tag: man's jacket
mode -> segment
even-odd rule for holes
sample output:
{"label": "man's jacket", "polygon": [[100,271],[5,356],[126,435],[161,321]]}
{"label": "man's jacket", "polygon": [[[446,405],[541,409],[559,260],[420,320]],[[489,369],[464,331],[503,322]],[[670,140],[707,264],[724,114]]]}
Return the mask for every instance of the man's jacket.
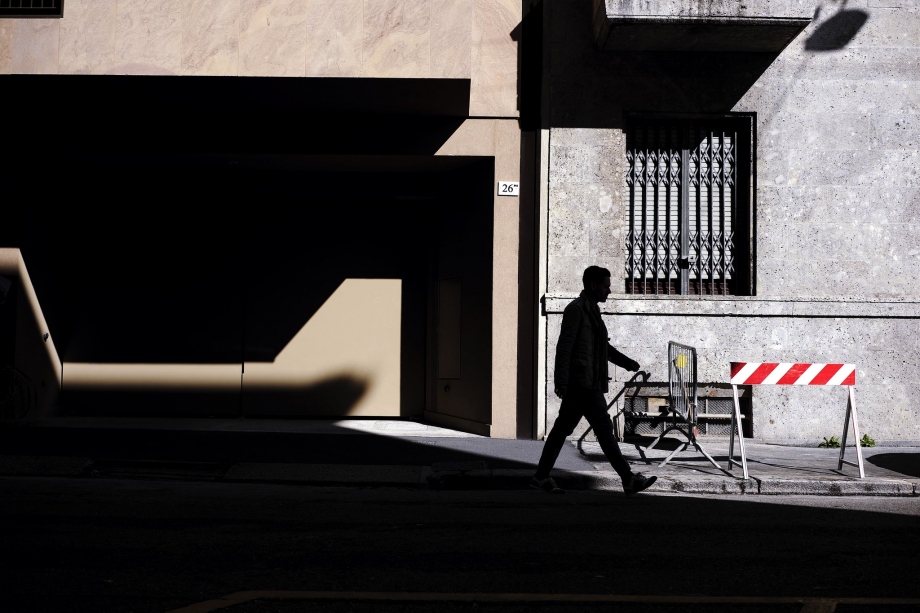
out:
{"label": "man's jacket", "polygon": [[596,303],[590,300],[584,290],[580,296],[569,304],[564,310],[560,334],[556,349],[554,381],[556,387],[565,386],[571,388],[579,388],[605,392],[609,390],[608,360],[629,371],[639,370],[639,364],[610,345],[607,330]]}

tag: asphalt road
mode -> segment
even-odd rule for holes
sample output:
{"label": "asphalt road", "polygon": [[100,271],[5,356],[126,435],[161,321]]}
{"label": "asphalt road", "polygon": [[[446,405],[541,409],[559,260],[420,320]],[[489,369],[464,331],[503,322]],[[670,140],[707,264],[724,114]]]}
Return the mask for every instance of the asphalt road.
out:
{"label": "asphalt road", "polygon": [[[834,610],[818,603],[802,605],[794,599],[914,598],[918,601],[888,608],[855,602],[836,604],[836,611],[920,610],[920,498],[641,495],[628,499],[617,493],[570,492],[560,497],[532,491],[437,491],[106,479],[0,478],[0,529],[2,533],[2,610],[8,613],[103,612],[163,613],[180,609],[202,613],[224,607],[231,613],[356,612],[541,612],[617,610],[642,612]],[[548,594],[554,602],[521,602],[522,597]],[[261,592],[232,599],[211,601],[247,590]],[[416,600],[395,597],[409,592]]]}

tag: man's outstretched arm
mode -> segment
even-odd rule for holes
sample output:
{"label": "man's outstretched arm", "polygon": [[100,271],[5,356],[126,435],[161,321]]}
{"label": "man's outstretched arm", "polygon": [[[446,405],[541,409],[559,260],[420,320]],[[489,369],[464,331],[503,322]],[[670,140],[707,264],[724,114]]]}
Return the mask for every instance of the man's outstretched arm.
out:
{"label": "man's outstretched arm", "polygon": [[637,372],[640,368],[640,364],[619,351],[608,343],[608,360],[618,366],[632,372]]}

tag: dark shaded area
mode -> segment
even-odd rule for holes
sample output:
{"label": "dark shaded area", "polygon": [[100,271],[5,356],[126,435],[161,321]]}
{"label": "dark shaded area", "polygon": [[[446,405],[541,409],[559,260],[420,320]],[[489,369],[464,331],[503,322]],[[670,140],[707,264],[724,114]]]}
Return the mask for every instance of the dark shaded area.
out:
{"label": "dark shaded area", "polygon": [[525,131],[521,133],[519,232],[518,289],[518,330],[517,349],[518,375],[516,424],[517,428],[516,436],[520,439],[533,439],[538,431],[536,403],[536,387],[541,377],[537,376],[537,361],[538,325],[535,305],[539,304],[538,286],[539,202],[538,180],[539,176],[540,131]]}
{"label": "dark shaded area", "polygon": [[[920,453],[881,453],[867,456],[865,461],[879,467],[898,472],[913,478],[920,478]],[[848,457],[852,462],[852,457]]]}
{"label": "dark shaded area", "polygon": [[[246,590],[286,590],[359,592],[581,594],[827,598],[915,598],[920,596],[916,547],[920,534],[916,515],[831,508],[839,503],[784,505],[773,498],[756,502],[747,497],[638,496],[628,500],[616,493],[574,493],[553,497],[537,492],[445,493],[358,488],[321,488],[239,484],[146,482],[98,479],[4,479],[0,526],[7,560],[5,606],[18,613],[126,611],[160,613]],[[592,611],[622,609],[597,603]],[[907,504],[882,506],[907,512]],[[886,609],[848,608],[851,612]],[[688,611],[710,610],[687,606]]]}
{"label": "dark shaded area", "polygon": [[865,11],[857,9],[841,9],[828,19],[821,23],[805,41],[805,49],[812,51],[832,51],[842,49],[848,45],[869,19],[869,14]]}
{"label": "dark shaded area", "polygon": [[[444,273],[438,250],[450,249],[466,264],[477,262],[476,276],[488,285],[490,261],[492,159],[453,157],[302,156],[92,155],[61,155],[61,182],[48,187],[49,201],[26,209],[22,248],[58,348],[65,362],[239,364],[244,361],[271,362],[347,278],[394,279],[402,280],[402,396],[407,415],[418,413],[424,405],[426,339],[432,275]],[[242,409],[236,393],[198,393],[74,392],[65,390],[65,412],[109,414],[177,414],[222,415],[257,412],[264,415],[346,415],[368,384],[363,381],[357,394],[351,385],[313,385],[265,391],[263,400]],[[101,174],[119,178],[99,183],[80,207],[59,207],[54,203],[66,200],[74,181]],[[474,227],[484,239],[447,244],[438,229],[441,225],[463,234]],[[478,299],[489,309],[490,286],[482,287]],[[123,203],[126,190],[138,194],[130,206]],[[246,393],[250,401],[264,392]]]}
{"label": "dark shaded area", "polygon": [[[469,81],[460,79],[388,79],[154,76],[101,75],[1,75],[0,89],[14,93],[0,101],[0,110],[9,116],[28,108],[30,116],[60,119],[62,100],[67,102],[67,120],[29,123],[28,132],[13,125],[6,154],[28,166],[48,159],[50,151],[158,153],[195,152],[213,153],[434,154],[469,112]],[[51,169],[43,162],[46,178]]]}
{"label": "dark shaded area", "polygon": [[542,99],[544,40],[544,2],[539,0],[530,6],[528,0],[522,0],[523,19],[511,33],[511,38],[518,43],[518,94],[519,124],[522,130],[527,131],[539,130],[542,111]]}
{"label": "dark shaded area", "polygon": [[518,42],[519,77],[518,84],[521,137],[520,169],[518,273],[518,328],[517,351],[518,374],[517,383],[516,436],[520,439],[533,439],[538,431],[537,416],[537,326],[535,305],[539,304],[538,287],[539,202],[540,148],[542,113],[544,54],[544,2],[539,0],[532,5],[526,0],[522,0],[522,21],[510,35]]}
{"label": "dark shaded area", "polygon": [[[464,276],[468,312],[490,308],[493,159],[433,156],[469,113],[469,81],[452,79],[303,79],[15,75],[0,77],[0,84],[17,96],[0,101],[0,110],[28,109],[37,116],[57,117],[62,99],[68,101],[68,121],[31,124],[28,132],[11,128],[0,175],[13,199],[15,212],[0,232],[1,244],[21,248],[58,349],[64,362],[238,364],[272,360],[347,277],[402,280],[402,394],[404,415],[418,415],[424,407],[432,286],[443,274]],[[246,411],[232,393],[166,393],[160,394],[117,393],[106,398],[95,392],[65,394],[65,412],[99,411],[111,414],[152,414],[158,404],[165,414],[228,415]],[[301,415],[313,401],[330,396],[309,386],[276,390],[272,412]],[[367,387],[364,381],[359,394],[349,385],[323,388],[339,391],[323,415],[342,416]],[[490,363],[471,340],[475,356],[471,370]],[[475,319],[473,333],[488,338],[488,325]]]}
{"label": "dark shaded area", "polygon": [[[428,368],[430,385],[424,418],[431,423],[463,430],[469,425],[436,421],[439,414],[484,424],[492,421],[491,385],[492,381],[492,344],[493,274],[492,261],[495,176],[494,163],[481,168],[481,179],[464,186],[459,183],[450,186],[448,190],[470,194],[462,205],[444,207],[438,218],[432,238],[431,264],[432,284],[428,312]],[[440,338],[441,314],[449,315],[451,309],[459,315],[459,335],[455,336],[460,346],[450,346]],[[459,378],[452,378],[457,374],[442,373],[438,364],[442,346],[459,360]],[[459,305],[441,307],[441,280],[447,280],[444,287],[455,285],[459,292]]]}
{"label": "dark shaded area", "polygon": [[591,2],[558,2],[552,4],[553,41],[552,65],[548,67],[551,103],[550,126],[578,128],[622,128],[624,112],[663,113],[730,113],[737,103],[779,55],[779,51],[759,52],[725,52],[694,50],[669,51],[651,50],[598,51],[592,28]]}
{"label": "dark shaded area", "polygon": [[16,279],[0,276],[0,369],[12,367],[14,363],[16,332],[16,318],[18,287]]}
{"label": "dark shaded area", "polygon": [[[244,432],[167,429],[148,430],[124,427],[102,428],[73,428],[54,426],[37,427],[4,425],[0,430],[0,444],[7,455],[75,457],[87,457],[98,463],[112,467],[128,462],[170,465],[189,463],[207,463],[228,466],[240,462],[359,465],[392,465],[429,466],[438,462],[485,462],[489,468],[535,468],[543,441],[513,441],[484,438],[393,438],[331,427],[329,432]],[[578,456],[574,449],[567,445],[557,464],[557,471],[593,470],[593,466]]]}
{"label": "dark shaded area", "polygon": [[[239,387],[220,391],[204,388],[200,390],[120,389],[114,386],[97,390],[64,388],[59,414],[123,417],[152,416],[193,416],[226,417],[251,416],[257,412],[251,404],[254,398],[270,404],[273,410],[267,412],[268,416],[286,414],[295,417],[346,416],[366,393],[370,382],[360,378],[344,375],[326,378],[320,381],[261,390],[245,392]],[[415,383],[420,373],[407,373],[406,378]],[[419,394],[415,389],[407,400],[417,402]]]}
{"label": "dark shaded area", "polygon": [[[240,363],[244,360],[270,361],[347,277],[403,279],[404,398],[418,412],[423,404],[426,298],[430,272],[431,229],[444,207],[459,206],[478,182],[460,169],[477,163],[473,158],[430,158],[468,113],[469,82],[460,80],[264,79],[17,75],[1,81],[17,94],[17,105],[51,117],[63,99],[77,121],[39,125],[27,133],[14,130],[0,174],[19,202],[2,230],[3,245],[21,247],[63,361],[129,363]],[[224,415],[241,411],[234,393],[86,394],[67,394],[64,411],[95,411],[126,414],[150,413]],[[328,409],[330,415],[344,415],[366,387],[336,386],[282,390],[300,411],[315,400],[335,398]],[[479,174],[490,183],[490,169]]]}
{"label": "dark shaded area", "polygon": [[439,613],[596,613],[600,610],[616,611],[626,613],[700,613],[704,611],[714,613],[800,613],[802,604],[703,604],[661,604],[621,602],[564,602],[565,598],[560,596],[560,602],[514,602],[500,603],[479,601],[465,602],[451,601],[447,598],[443,601],[408,602],[343,600],[339,601],[265,598],[233,606],[233,613]]}
{"label": "dark shaded area", "polygon": [[554,74],[552,88],[553,106],[551,120],[553,127],[621,128],[624,112],[665,113],[729,113],[776,58],[778,54],[764,53],[739,53],[735,54],[690,52],[624,52],[596,53],[588,60],[587,69],[578,67],[585,60],[580,55],[557,60],[565,65],[565,70]]}
{"label": "dark shaded area", "polygon": [[[136,363],[228,363],[241,361],[240,326],[242,320],[244,223],[237,208],[246,202],[238,197],[238,174],[229,167],[208,172],[159,157],[116,155],[85,155],[61,153],[52,165],[57,179],[42,186],[42,198],[23,207],[22,253],[63,362]],[[26,184],[32,176],[25,169],[13,182]]]}
{"label": "dark shaded area", "polygon": [[601,32],[598,45],[603,50],[687,51],[705,51],[727,53],[762,52],[779,53],[809,24],[809,20],[787,19],[728,18],[722,19],[684,19],[616,18],[607,21]]}

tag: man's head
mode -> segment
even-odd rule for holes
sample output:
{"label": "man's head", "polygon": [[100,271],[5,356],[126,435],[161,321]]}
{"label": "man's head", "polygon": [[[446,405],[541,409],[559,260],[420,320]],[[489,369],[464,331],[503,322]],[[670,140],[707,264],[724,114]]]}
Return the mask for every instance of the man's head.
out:
{"label": "man's head", "polygon": [[597,302],[605,302],[611,291],[611,274],[609,270],[605,268],[597,266],[590,266],[583,272],[583,286],[586,291],[590,293],[592,299]]}

